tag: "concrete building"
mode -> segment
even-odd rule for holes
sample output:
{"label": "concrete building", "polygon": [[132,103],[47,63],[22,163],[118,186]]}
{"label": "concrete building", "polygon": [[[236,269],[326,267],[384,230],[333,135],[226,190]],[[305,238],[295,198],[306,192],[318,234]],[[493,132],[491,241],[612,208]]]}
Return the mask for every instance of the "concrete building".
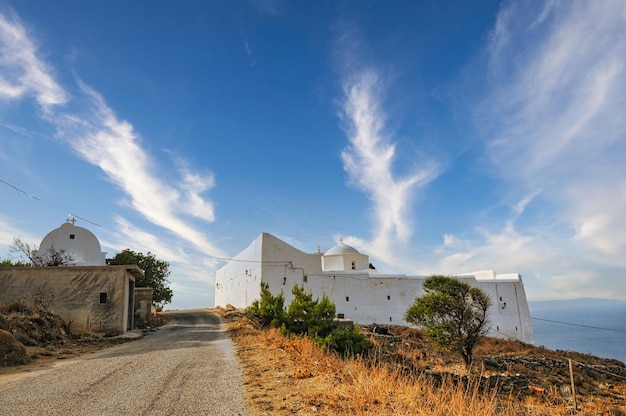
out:
{"label": "concrete building", "polygon": [[117,335],[134,328],[134,301],[135,279],[144,273],[135,265],[126,266],[85,266],[63,267],[0,267],[0,302],[4,303],[24,298],[26,303],[31,304],[39,297],[52,299],[52,312],[59,315],[70,327],[71,331],[83,331]]}
{"label": "concrete building", "polygon": [[[316,298],[325,294],[335,303],[338,316],[363,324],[384,323],[408,325],[402,316],[415,299],[424,294],[422,285],[427,276],[411,276],[395,274],[384,274],[369,268],[369,257],[355,249],[341,242],[325,253],[319,251],[313,254],[305,253],[267,233],[263,233],[217,272],[215,286],[215,306],[231,305],[243,309],[260,297],[260,282],[267,283],[274,296],[282,291],[285,296],[285,305],[289,304],[293,298],[291,291],[294,285],[301,285]],[[491,297],[493,304],[488,313],[490,327],[488,336],[517,339],[529,343],[534,343],[533,329],[522,279],[518,273],[498,274],[490,270],[454,276],[470,285],[481,288]]]}
{"label": "concrete building", "polygon": [[0,302],[9,302],[21,299],[30,305],[38,298],[44,297],[51,300],[53,312],[59,315],[74,330],[103,333],[107,335],[119,335],[138,326],[149,325],[151,316],[152,288],[135,288],[136,279],[143,276],[143,271],[136,265],[107,266],[104,253],[96,236],[87,229],[76,226],[73,220],[67,220],[63,225],[47,234],[41,242],[39,250],[33,253],[36,257],[45,258],[50,252],[63,250],[73,260],[61,266],[49,267],[10,267],[0,268]]}

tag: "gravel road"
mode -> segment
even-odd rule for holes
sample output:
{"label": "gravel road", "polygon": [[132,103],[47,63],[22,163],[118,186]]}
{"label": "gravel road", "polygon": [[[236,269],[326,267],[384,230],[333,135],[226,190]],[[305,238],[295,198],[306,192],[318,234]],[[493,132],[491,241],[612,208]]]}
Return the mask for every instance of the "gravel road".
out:
{"label": "gravel road", "polygon": [[57,364],[51,368],[10,377],[0,376],[0,415],[246,415],[250,413],[245,409],[242,372],[234,355],[231,341],[225,331],[225,327],[217,316],[205,310],[190,310],[165,313],[171,320],[169,324],[139,340],[120,345]]}

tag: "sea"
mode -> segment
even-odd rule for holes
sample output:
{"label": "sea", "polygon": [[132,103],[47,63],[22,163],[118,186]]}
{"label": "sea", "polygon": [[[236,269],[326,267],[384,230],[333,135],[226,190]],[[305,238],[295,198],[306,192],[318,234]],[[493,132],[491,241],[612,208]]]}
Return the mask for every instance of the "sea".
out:
{"label": "sea", "polygon": [[529,301],[529,306],[534,332],[535,345],[555,350],[575,351],[589,354],[603,358],[612,358],[626,363],[626,301],[590,298],[579,299],[546,301]]}

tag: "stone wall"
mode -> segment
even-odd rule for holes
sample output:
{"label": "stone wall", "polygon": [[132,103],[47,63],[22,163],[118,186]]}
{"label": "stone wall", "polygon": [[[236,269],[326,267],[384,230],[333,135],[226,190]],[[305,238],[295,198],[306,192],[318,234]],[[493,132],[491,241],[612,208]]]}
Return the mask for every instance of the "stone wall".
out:
{"label": "stone wall", "polygon": [[8,302],[20,299],[31,306],[40,295],[52,300],[51,311],[59,315],[70,326],[70,330],[103,333],[107,335],[121,334],[134,327],[134,317],[132,312],[134,305],[134,288],[135,276],[141,276],[142,272],[137,266],[73,266],[69,267],[0,267],[0,302]]}
{"label": "stone wall", "polygon": [[145,328],[151,325],[151,316],[153,288],[135,288],[134,305],[135,328]]}

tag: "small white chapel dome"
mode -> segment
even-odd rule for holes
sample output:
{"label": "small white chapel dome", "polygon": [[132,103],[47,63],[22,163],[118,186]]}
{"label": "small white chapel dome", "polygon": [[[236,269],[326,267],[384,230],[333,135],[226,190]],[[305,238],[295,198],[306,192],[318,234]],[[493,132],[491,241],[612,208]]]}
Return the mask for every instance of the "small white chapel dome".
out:
{"label": "small white chapel dome", "polygon": [[340,239],[340,243],[336,245],[330,249],[325,253],[326,256],[331,255],[355,254],[360,254],[359,251],[352,247],[343,243]]}
{"label": "small white chapel dome", "polygon": [[39,255],[44,255],[47,249],[63,250],[72,257],[71,265],[82,266],[102,266],[106,264],[105,257],[106,253],[101,251],[101,246],[96,236],[90,231],[84,228],[74,225],[74,220],[68,220],[58,228],[48,233],[41,242],[38,252]]}

